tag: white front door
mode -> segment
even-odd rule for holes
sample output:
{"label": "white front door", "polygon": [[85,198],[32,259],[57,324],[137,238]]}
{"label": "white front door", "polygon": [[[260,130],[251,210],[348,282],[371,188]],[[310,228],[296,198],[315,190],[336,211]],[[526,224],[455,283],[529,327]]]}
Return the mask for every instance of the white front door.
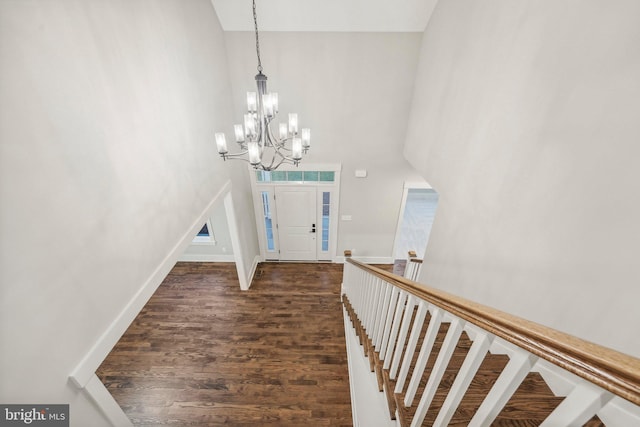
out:
{"label": "white front door", "polygon": [[277,214],[277,225],[281,260],[316,260],[317,243],[316,239],[317,233],[316,187],[310,186],[284,186],[275,188],[275,198]]}

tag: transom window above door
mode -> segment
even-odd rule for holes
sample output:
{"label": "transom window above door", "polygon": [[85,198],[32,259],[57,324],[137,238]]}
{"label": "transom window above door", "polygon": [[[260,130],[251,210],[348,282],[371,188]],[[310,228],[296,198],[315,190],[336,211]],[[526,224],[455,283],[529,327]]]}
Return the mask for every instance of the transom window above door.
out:
{"label": "transom window above door", "polygon": [[335,180],[335,171],[255,171],[256,175],[256,181],[261,183],[264,182],[284,182],[307,183],[333,183]]}

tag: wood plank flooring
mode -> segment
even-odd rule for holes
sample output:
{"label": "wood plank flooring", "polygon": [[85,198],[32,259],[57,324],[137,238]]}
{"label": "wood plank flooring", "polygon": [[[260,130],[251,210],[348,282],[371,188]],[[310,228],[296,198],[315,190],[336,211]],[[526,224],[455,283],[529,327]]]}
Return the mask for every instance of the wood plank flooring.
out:
{"label": "wood plank flooring", "polygon": [[352,426],[352,420],[340,290],[343,266],[334,264],[260,263],[251,290],[240,292],[234,263],[178,263],[141,312],[98,370],[98,375],[136,426],[303,426]]}

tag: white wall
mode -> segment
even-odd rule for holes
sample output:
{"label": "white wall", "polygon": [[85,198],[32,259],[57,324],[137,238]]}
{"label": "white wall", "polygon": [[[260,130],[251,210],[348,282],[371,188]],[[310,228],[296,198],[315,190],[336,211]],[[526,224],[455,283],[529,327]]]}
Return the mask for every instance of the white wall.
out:
{"label": "white wall", "polygon": [[120,1],[76,0],[0,1],[0,236],[0,343],[0,401],[7,403],[71,403],[72,426],[103,426],[106,422],[81,391],[72,386],[67,377],[135,294],[168,259],[172,251],[196,226],[202,214],[229,176],[228,168],[216,154],[212,136],[215,129],[230,122],[230,94],[225,48],[219,23],[209,0]]}
{"label": "white wall", "polygon": [[233,251],[228,222],[226,216],[224,204],[222,200],[213,208],[210,218],[211,230],[215,239],[215,242],[199,243],[193,243],[189,245],[180,259],[182,261],[191,261],[234,262]]}
{"label": "white wall", "polygon": [[640,3],[634,0],[541,2],[509,0],[477,3],[459,0],[440,1],[423,36],[410,124],[404,154],[441,195],[421,281],[640,357],[640,341],[635,339],[640,323],[639,251],[640,219],[640,121]]}
{"label": "white wall", "polygon": [[[328,33],[298,32],[260,32],[261,57],[269,89],[279,93],[280,115],[285,120],[289,112],[298,112],[301,127],[310,127],[312,132],[312,149],[303,161],[311,163],[343,163],[340,215],[352,215],[353,221],[341,221],[339,225],[338,256],[345,249],[354,249],[354,256],[391,258],[404,180],[422,180],[402,156],[402,151],[421,37],[420,33]],[[245,32],[225,32],[235,106],[234,121],[240,124],[245,107],[246,91],[255,91],[256,58],[254,33]],[[365,179],[354,178],[355,169],[367,169],[370,175]],[[239,164],[236,169],[246,169],[245,164]],[[233,136],[230,125],[226,136]]]}

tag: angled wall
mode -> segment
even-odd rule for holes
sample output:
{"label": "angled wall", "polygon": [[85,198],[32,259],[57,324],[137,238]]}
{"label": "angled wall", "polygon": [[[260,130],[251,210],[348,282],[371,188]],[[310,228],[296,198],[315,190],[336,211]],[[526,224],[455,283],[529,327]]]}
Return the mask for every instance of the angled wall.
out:
{"label": "angled wall", "polygon": [[440,199],[422,277],[423,282],[639,357],[640,342],[635,338],[640,319],[637,303],[640,298],[640,268],[637,260],[640,237],[640,144],[640,25],[640,3],[632,0],[544,2],[517,0],[481,2],[450,0],[439,2],[423,36],[411,116],[404,150],[406,159],[439,191]]}
{"label": "angled wall", "polygon": [[97,409],[67,378],[144,284],[177,259],[180,244],[197,231],[204,214],[230,175],[215,151],[213,132],[231,121],[228,69],[222,31],[209,0],[118,1],[70,0],[61,1],[0,1],[0,236],[0,401],[4,403],[71,403],[72,426],[99,426],[108,424]]}

